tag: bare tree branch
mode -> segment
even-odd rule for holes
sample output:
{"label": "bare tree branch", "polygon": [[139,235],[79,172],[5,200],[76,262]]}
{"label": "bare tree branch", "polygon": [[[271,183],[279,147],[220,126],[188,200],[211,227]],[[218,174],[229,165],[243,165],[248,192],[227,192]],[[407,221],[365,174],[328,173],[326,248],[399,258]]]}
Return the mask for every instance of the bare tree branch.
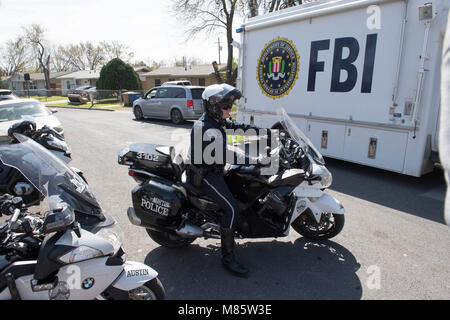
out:
{"label": "bare tree branch", "polygon": [[44,74],[46,85],[47,90],[50,90],[50,72],[49,68],[50,56],[49,52],[46,48],[48,45],[44,33],[44,29],[40,25],[36,24],[32,24],[30,27],[24,28],[26,40],[30,43],[35,55],[37,58],[41,69]]}
{"label": "bare tree branch", "polygon": [[6,42],[6,46],[0,52],[0,66],[3,71],[4,75],[13,75],[19,72],[23,72],[26,68],[30,57],[29,49],[26,42],[23,38],[19,36],[14,40],[10,40]]}
{"label": "bare tree branch", "polygon": [[232,65],[233,57],[233,48],[231,44],[233,42],[232,33],[233,21],[237,6],[243,7],[246,4],[244,0],[213,0],[172,0],[173,5],[172,10],[179,21],[184,23],[187,27],[187,39],[191,38],[202,32],[211,33],[219,29],[225,29],[227,37],[227,51],[228,55],[227,62],[226,83],[234,84],[235,80],[233,77]]}

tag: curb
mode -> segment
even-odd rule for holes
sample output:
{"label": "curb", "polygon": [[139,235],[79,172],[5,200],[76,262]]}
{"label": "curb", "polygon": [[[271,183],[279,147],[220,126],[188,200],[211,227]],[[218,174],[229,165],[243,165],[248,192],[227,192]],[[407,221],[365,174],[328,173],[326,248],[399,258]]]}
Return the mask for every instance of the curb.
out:
{"label": "curb", "polygon": [[55,108],[70,109],[83,110],[87,110],[94,111],[92,110],[99,111],[117,111],[112,109],[96,108],[91,108],[73,107],[66,107],[58,106],[46,105],[47,108]]}

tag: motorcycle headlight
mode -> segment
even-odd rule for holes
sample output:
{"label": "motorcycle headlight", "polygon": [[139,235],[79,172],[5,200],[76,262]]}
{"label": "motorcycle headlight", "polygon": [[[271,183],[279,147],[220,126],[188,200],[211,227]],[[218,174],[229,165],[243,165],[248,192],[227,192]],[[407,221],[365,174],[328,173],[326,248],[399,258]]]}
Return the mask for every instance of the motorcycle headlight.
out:
{"label": "motorcycle headlight", "polygon": [[325,166],[314,163],[312,167],[312,174],[315,176],[319,176],[321,177],[321,181],[320,181],[323,188],[327,188],[331,186],[332,182],[332,175],[331,173]]}
{"label": "motorcycle headlight", "polygon": [[68,264],[86,260],[101,256],[103,256],[103,253],[99,250],[86,246],[81,246],[72,250],[59,258],[60,261],[66,264]]}
{"label": "motorcycle headlight", "polygon": [[330,171],[324,167],[323,166],[324,171],[321,175],[321,183],[324,188],[327,188],[331,186],[332,182],[332,175]]}
{"label": "motorcycle headlight", "polygon": [[114,251],[113,255],[115,255],[121,247],[123,242],[124,235],[122,230],[120,226],[119,226],[117,222],[116,221],[113,225],[100,229],[96,234],[96,235],[101,237],[107,241],[114,247]]}

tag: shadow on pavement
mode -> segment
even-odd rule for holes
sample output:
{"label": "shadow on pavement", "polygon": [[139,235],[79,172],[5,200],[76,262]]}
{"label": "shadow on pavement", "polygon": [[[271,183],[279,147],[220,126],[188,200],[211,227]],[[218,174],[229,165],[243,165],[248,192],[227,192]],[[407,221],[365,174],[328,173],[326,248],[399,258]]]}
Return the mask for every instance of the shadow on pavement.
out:
{"label": "shadow on pavement", "polygon": [[158,271],[160,279],[166,290],[167,299],[185,300],[190,299],[207,300],[242,299],[275,300],[298,299],[360,299],[362,295],[362,285],[356,273],[360,266],[353,254],[342,246],[332,241],[312,242],[303,238],[299,238],[294,243],[267,240],[262,242],[246,242],[240,239],[236,249],[237,256],[242,263],[250,269],[250,276],[246,278],[235,277],[222,268],[220,258],[220,241],[204,247],[195,244],[195,242],[186,248],[174,249],[159,247],[151,251],[145,259],[145,263]]}
{"label": "shadow on pavement", "polygon": [[427,174],[419,178],[352,163],[334,159],[326,158],[326,165],[333,176],[333,183],[330,189],[407,213],[439,223],[445,223],[443,215],[444,205],[444,198],[446,187],[443,171],[436,167],[433,172]]}

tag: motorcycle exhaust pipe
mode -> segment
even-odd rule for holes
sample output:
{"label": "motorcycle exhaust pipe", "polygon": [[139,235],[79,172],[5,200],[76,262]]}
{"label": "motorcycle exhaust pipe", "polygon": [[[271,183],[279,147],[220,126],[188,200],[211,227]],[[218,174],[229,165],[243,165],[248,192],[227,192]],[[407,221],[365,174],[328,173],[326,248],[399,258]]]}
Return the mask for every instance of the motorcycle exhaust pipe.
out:
{"label": "motorcycle exhaust pipe", "polygon": [[203,236],[204,232],[204,230],[197,226],[188,223],[184,223],[186,224],[182,227],[176,230],[176,233],[181,236],[184,237],[188,238],[199,237]]}

